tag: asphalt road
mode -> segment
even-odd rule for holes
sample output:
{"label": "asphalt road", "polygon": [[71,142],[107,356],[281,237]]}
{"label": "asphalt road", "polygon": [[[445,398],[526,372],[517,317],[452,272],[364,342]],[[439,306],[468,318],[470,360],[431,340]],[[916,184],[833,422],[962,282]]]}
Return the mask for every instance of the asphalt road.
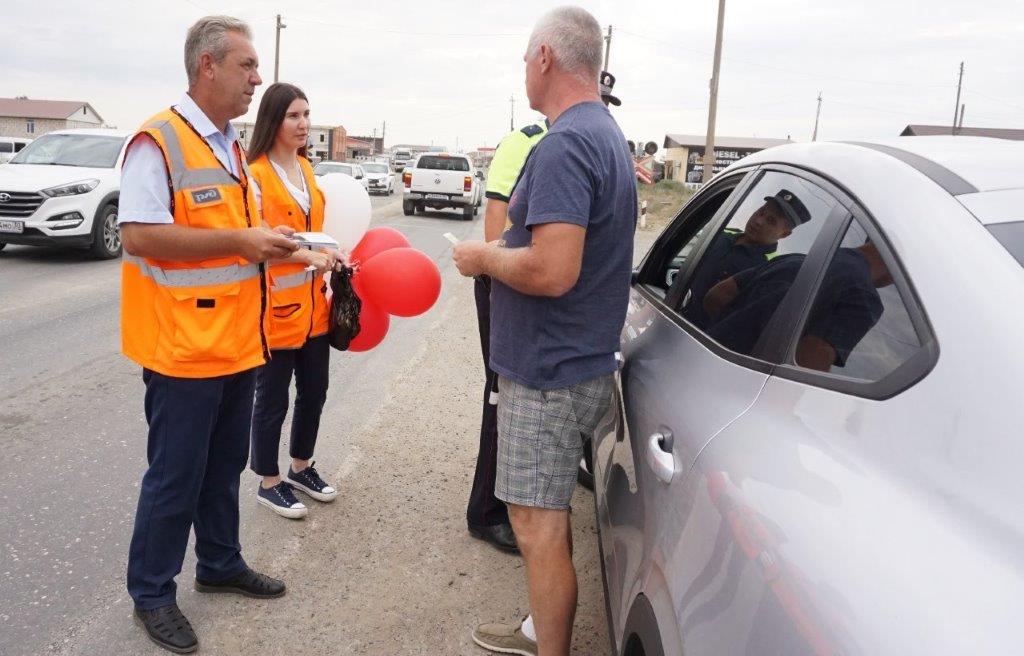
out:
{"label": "asphalt road", "polygon": [[[476,621],[513,620],[526,614],[521,562],[466,536],[463,515],[476,452],[481,374],[471,284],[455,272],[445,231],[462,238],[480,237],[482,220],[464,221],[452,211],[405,218],[399,194],[373,199],[373,224],[396,227],[440,265],[444,289],[436,307],[421,317],[395,320],[383,345],[365,354],[332,353],[330,392],[317,451],[318,469],[342,491],[338,503],[313,507],[305,522],[287,522],[254,504],[255,474],[243,473],[242,512],[243,552],[251,564],[289,581],[289,595],[279,602],[209,599],[190,590],[195,558],[190,549],[179,581],[179,601],[200,635],[202,653],[233,653],[252,646],[267,653],[476,654],[467,634]],[[145,465],[146,427],[142,413],[143,389],[139,367],[119,354],[119,261],[97,262],[75,252],[8,246],[0,255],[0,492],[0,654],[159,653],[132,624],[123,575],[139,484]],[[594,539],[576,535],[581,592],[576,654],[608,653]],[[594,533],[590,496],[578,491],[577,533]]]}

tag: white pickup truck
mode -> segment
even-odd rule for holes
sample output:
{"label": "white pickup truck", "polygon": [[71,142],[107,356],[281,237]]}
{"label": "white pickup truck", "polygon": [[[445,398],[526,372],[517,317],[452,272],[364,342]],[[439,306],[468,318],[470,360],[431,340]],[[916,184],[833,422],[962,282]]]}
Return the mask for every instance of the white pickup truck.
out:
{"label": "white pickup truck", "polygon": [[427,153],[421,155],[413,162],[408,165],[403,173],[403,211],[406,216],[429,209],[454,209],[461,210],[465,219],[470,220],[476,215],[482,201],[482,189],[483,174],[475,169],[470,159],[466,156],[446,153]]}

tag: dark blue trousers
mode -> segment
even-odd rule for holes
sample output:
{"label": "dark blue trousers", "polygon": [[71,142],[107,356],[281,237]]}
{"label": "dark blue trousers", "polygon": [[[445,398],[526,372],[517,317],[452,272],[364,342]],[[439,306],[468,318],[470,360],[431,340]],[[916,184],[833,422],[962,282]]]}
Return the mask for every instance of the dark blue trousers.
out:
{"label": "dark blue trousers", "polygon": [[239,541],[239,477],[246,465],[255,380],[255,370],[215,378],[193,379],[170,377],[145,369],[142,376],[146,386],[145,411],[149,427],[147,454],[149,466],[142,481],[128,561],[127,588],[137,607],[145,611],[175,602],[175,577],[180,573],[191,528],[196,533],[197,579],[221,582],[246,570]]}
{"label": "dark blue trousers", "polygon": [[317,438],[322,411],[328,390],[330,348],[328,335],[309,338],[301,348],[274,350],[270,361],[258,369],[252,422],[251,469],[261,476],[279,476],[278,458],[282,427],[289,407],[289,390],[293,374],[296,382],[296,396],[292,420],[289,452],[292,459],[307,460],[312,458]]}
{"label": "dark blue trousers", "polygon": [[507,505],[495,496],[497,453],[497,405],[491,402],[492,393],[497,391],[497,374],[489,368],[490,312],[490,277],[476,277],[474,284],[474,289],[479,330],[486,382],[484,392],[478,455],[466,516],[468,525],[482,527],[509,523]]}

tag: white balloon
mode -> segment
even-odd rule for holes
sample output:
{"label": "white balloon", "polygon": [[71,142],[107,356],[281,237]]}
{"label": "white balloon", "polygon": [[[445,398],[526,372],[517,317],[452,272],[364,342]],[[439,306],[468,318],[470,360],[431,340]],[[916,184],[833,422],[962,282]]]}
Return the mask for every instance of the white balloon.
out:
{"label": "white balloon", "polygon": [[369,226],[371,218],[371,205],[368,193],[358,181],[347,175],[340,173],[333,173],[317,177],[317,184],[324,194],[326,203],[325,207],[323,231],[338,241],[342,250],[350,251],[359,243]]}

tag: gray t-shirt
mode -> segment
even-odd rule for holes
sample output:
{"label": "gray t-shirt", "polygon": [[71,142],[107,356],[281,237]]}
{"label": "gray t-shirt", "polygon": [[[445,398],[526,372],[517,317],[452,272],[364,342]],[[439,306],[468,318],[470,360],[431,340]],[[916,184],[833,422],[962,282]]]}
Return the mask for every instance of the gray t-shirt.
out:
{"label": "gray t-shirt", "polygon": [[495,280],[492,289],[490,366],[495,372],[534,389],[547,390],[566,387],[613,372],[628,301],[637,206],[635,171],[624,135],[604,105],[597,101],[575,104],[559,116],[544,139],[533,149],[509,201],[510,227],[502,237],[507,248],[529,247],[532,226],[548,223],[570,223],[586,228],[581,272],[575,287],[559,298],[524,295]]}

